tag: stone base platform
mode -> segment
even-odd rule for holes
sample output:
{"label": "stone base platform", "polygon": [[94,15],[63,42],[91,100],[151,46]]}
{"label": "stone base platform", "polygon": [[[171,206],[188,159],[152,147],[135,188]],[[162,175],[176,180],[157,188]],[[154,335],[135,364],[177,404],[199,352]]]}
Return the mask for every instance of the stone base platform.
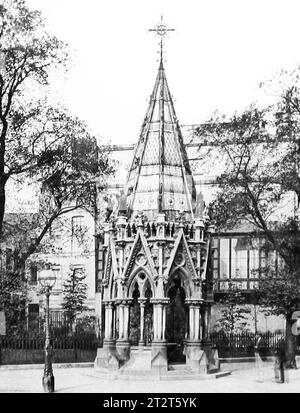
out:
{"label": "stone base platform", "polygon": [[94,365],[96,375],[110,379],[147,380],[201,380],[222,377],[231,373],[228,371],[220,371],[220,365],[217,354],[211,348],[204,350],[192,343],[186,347],[186,364],[168,364],[166,347],[164,343],[156,342],[150,347],[146,347],[140,346],[136,347],[132,346],[126,359],[122,358],[115,346],[98,349],[97,356]]}
{"label": "stone base platform", "polygon": [[171,381],[194,380],[212,380],[227,376],[232,372],[223,370],[225,371],[212,372],[205,374],[196,372],[191,370],[184,364],[180,365],[169,365],[169,369],[165,373],[159,374],[154,374],[149,371],[135,370],[127,370],[109,371],[106,369],[102,369],[96,368],[92,374],[95,377],[104,378],[108,380],[119,380],[142,381]]}

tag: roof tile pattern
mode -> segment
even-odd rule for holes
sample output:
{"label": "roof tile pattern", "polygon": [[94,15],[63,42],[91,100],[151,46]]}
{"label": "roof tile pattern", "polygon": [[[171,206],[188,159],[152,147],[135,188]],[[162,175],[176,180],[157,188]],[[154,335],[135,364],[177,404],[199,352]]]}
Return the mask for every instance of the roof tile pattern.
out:
{"label": "roof tile pattern", "polygon": [[149,103],[147,112],[142,126],[139,140],[136,146],[132,163],[128,175],[126,186],[127,201],[129,210],[129,215],[133,217],[142,210],[150,220],[155,219],[159,212],[165,212],[168,218],[173,218],[178,211],[184,213],[188,219],[193,217],[193,205],[195,193],[195,187],[182,137],[181,131],[175,111],[162,62],[161,61],[153,91]]}

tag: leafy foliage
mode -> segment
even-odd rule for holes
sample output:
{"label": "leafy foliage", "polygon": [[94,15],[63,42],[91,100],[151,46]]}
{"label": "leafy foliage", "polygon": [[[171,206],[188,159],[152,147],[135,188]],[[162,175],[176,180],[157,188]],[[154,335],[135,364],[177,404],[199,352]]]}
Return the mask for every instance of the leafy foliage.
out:
{"label": "leafy foliage", "polygon": [[62,307],[67,313],[72,323],[75,321],[77,314],[82,313],[86,308],[85,304],[87,297],[87,291],[88,285],[84,282],[86,275],[80,270],[74,268],[70,273],[63,286],[63,300]]}
{"label": "leafy foliage", "polygon": [[[53,71],[60,72],[67,70],[70,52],[66,44],[47,32],[45,22],[40,12],[28,9],[24,0],[3,0],[0,6],[0,239],[3,251],[11,247],[14,252],[14,267],[12,273],[4,266],[0,269],[2,281],[3,296],[8,297],[26,288],[25,270],[26,262],[40,251],[53,246],[49,240],[51,229],[62,223],[64,215],[76,209],[83,208],[93,214],[97,214],[97,196],[105,186],[108,178],[113,172],[113,165],[106,152],[99,150],[96,138],[92,136],[86,124],[62,107],[54,107],[48,103],[47,97],[50,75]],[[17,190],[25,186],[33,188],[38,198],[39,207],[35,213],[27,214],[15,214],[5,214],[7,199],[7,184],[14,182]],[[9,301],[6,297],[2,302],[8,312]],[[4,281],[10,279],[9,283]]]}
{"label": "leafy foliage", "polygon": [[[260,281],[261,303],[270,308],[273,313],[284,315],[287,321],[287,346],[291,351],[293,342],[290,331],[292,309],[299,309],[299,299],[300,256],[299,209],[300,179],[299,166],[300,142],[299,138],[300,120],[300,97],[299,68],[296,75],[289,78],[290,83],[283,86],[278,82],[281,88],[278,100],[268,107],[262,109],[253,105],[243,113],[234,116],[226,122],[219,118],[213,120],[199,129],[198,134],[211,140],[212,144],[218,144],[219,156],[223,163],[223,170],[218,178],[219,190],[215,201],[210,206],[210,212],[218,228],[224,230],[237,227],[248,222],[248,231],[252,232],[252,236],[265,237],[265,251],[276,251],[282,269],[267,266],[264,270],[265,277]],[[289,352],[288,359],[291,366],[294,365],[294,350]]]}
{"label": "leafy foliage", "polygon": [[[65,66],[68,56],[68,50],[65,44],[47,33],[45,29],[45,24],[39,12],[29,10],[23,0],[4,0],[0,7],[0,50],[1,62],[0,85],[0,233],[1,235],[5,208],[5,186],[7,182],[13,175],[36,170],[46,162],[45,152],[38,160],[35,148],[36,139],[41,138],[41,134],[48,133],[42,127],[38,128],[37,133],[32,129],[39,123],[40,119],[48,115],[43,109],[45,102],[34,101],[34,95],[33,91],[36,86],[44,87],[48,84],[49,72],[58,66]],[[47,140],[44,146],[44,152],[47,145]],[[27,137],[27,132],[31,133]]]}
{"label": "leafy foliage", "polygon": [[300,279],[294,275],[286,271],[284,267],[275,269],[273,266],[269,266],[261,272],[260,283],[260,304],[264,305],[268,310],[269,314],[282,315],[289,317],[294,311],[298,311],[300,306]]}
{"label": "leafy foliage", "polygon": [[244,305],[246,301],[245,297],[242,292],[242,291],[236,283],[230,282],[228,284],[228,289],[219,302],[222,306],[220,313],[220,317],[218,321],[219,326],[221,331],[225,333],[235,333],[241,331],[245,331],[248,323],[247,316],[251,310],[245,307]]}
{"label": "leafy foliage", "polygon": [[18,276],[17,278],[13,271],[8,271],[0,273],[0,308],[5,309],[6,321],[6,328],[7,334],[11,334],[14,329],[19,329],[19,327],[24,325],[25,314],[28,291],[28,286],[26,282]]}

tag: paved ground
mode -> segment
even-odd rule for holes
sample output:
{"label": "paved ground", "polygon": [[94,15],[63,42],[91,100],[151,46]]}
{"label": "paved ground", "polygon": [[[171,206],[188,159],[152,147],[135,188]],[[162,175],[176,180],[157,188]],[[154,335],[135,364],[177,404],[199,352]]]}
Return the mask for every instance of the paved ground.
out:
{"label": "paved ground", "polygon": [[[300,370],[288,371],[288,383],[279,384],[274,382],[274,372],[272,367],[266,366],[263,370],[263,374],[258,375],[255,369],[233,371],[231,375],[226,377],[215,379],[196,381],[185,380],[175,381],[144,381],[106,380],[95,376],[95,372],[92,367],[76,368],[58,368],[54,369],[56,388],[56,392],[61,393],[128,393],[132,392],[139,393],[195,393],[239,392],[243,393],[254,392],[300,392]],[[12,370],[0,369],[0,393],[7,392],[20,393],[42,392],[41,381],[43,371],[38,369],[16,370]],[[258,379],[264,381],[259,383]]]}

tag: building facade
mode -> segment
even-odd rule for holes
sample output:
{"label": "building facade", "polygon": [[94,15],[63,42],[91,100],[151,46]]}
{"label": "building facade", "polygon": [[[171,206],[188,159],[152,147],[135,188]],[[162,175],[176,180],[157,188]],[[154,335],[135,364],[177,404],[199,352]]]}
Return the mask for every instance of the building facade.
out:
{"label": "building facade", "polygon": [[[78,209],[68,213],[51,230],[44,242],[48,246],[45,252],[40,252],[33,255],[28,261],[26,267],[26,275],[30,286],[27,307],[27,318],[28,328],[35,326],[39,318],[44,315],[45,297],[40,291],[39,276],[40,271],[44,269],[46,263],[49,263],[56,280],[51,293],[50,299],[51,321],[57,327],[65,323],[64,311],[62,305],[64,297],[64,284],[69,277],[72,271],[76,271],[85,276],[83,282],[87,284],[87,298],[85,302],[86,311],[86,315],[90,314],[94,315],[95,305],[95,243],[94,236],[95,226],[94,217],[88,212],[82,209]],[[53,249],[49,246],[56,246]],[[81,317],[85,314],[78,314]]]}

